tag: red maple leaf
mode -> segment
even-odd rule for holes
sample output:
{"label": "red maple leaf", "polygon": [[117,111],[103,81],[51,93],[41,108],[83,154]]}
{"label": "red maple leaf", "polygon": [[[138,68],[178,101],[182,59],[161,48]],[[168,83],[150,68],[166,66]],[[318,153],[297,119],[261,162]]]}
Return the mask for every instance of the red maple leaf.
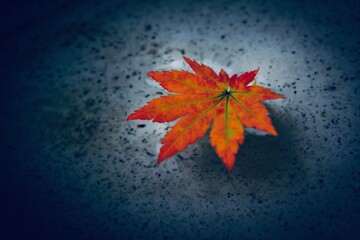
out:
{"label": "red maple leaf", "polygon": [[164,137],[158,158],[159,163],[181,151],[204,135],[213,121],[210,133],[211,146],[215,147],[218,155],[229,170],[233,167],[235,160],[235,155],[244,140],[244,127],[255,128],[275,136],[278,134],[273,126],[267,110],[261,102],[285,97],[273,92],[267,88],[255,85],[248,85],[254,80],[259,69],[244,73],[239,76],[235,75],[230,77],[223,69],[217,74],[209,67],[184,57],[185,61],[190,65],[194,73],[178,70],[158,72],[151,72],[147,74],[167,90],[174,93],[151,100],[145,106],[128,116],[127,120],[151,120],[155,122],[170,122],[181,118]]}

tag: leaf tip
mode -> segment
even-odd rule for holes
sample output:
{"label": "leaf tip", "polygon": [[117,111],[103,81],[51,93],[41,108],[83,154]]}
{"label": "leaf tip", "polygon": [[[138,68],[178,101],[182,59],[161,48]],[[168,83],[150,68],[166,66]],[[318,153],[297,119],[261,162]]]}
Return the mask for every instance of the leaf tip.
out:
{"label": "leaf tip", "polygon": [[257,69],[253,71],[254,75],[254,80],[255,78],[258,73],[260,69],[260,67],[257,68]]}
{"label": "leaf tip", "polygon": [[127,121],[131,120],[135,120],[137,118],[134,117],[134,113],[130,114],[129,117],[128,115],[126,119]]}
{"label": "leaf tip", "polygon": [[154,78],[154,77],[156,73],[157,72],[151,71],[147,73],[148,76],[152,78]]}
{"label": "leaf tip", "polygon": [[161,150],[158,156],[157,163],[160,164],[166,160],[168,158],[162,154],[162,152]]}
{"label": "leaf tip", "polygon": [[278,134],[276,130],[274,129],[276,128],[271,127],[273,128],[269,129],[268,133],[269,133],[274,136],[278,136]]}
{"label": "leaf tip", "polygon": [[194,61],[190,59],[185,56],[183,56],[183,59],[190,65],[192,65],[190,64]]}
{"label": "leaf tip", "polygon": [[232,170],[233,166],[234,166],[234,162],[224,162],[224,164],[226,167],[228,171]]}

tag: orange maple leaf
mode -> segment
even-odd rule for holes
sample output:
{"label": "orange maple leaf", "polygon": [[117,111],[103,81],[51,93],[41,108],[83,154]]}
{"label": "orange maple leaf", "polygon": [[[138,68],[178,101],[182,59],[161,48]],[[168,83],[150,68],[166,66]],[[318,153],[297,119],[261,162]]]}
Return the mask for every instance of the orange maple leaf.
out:
{"label": "orange maple leaf", "polygon": [[229,170],[233,167],[235,160],[235,155],[244,140],[244,127],[253,128],[267,132],[277,137],[277,133],[273,126],[267,110],[260,102],[285,97],[273,92],[267,88],[255,85],[248,86],[254,80],[259,69],[244,73],[239,76],[235,75],[230,77],[223,69],[217,74],[209,67],[185,57],[183,58],[190,66],[195,73],[177,70],[158,72],[151,72],[147,74],[167,90],[176,93],[150,100],[145,106],[128,116],[127,120],[151,120],[155,122],[170,122],[181,118],[164,137],[158,158],[158,164],[166,159],[183,150],[190,144],[192,144],[206,133],[213,121],[210,135],[211,146],[215,147],[218,155]]}

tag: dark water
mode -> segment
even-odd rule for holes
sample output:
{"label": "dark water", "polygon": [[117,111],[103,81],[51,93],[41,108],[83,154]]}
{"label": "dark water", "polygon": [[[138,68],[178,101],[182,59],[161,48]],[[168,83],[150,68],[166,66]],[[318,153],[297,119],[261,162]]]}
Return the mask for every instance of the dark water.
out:
{"label": "dark water", "polygon": [[[14,1],[3,5],[1,27],[1,72],[1,166],[1,239],[358,239],[360,223],[359,101],[360,15],[358,1],[171,1],[73,1],[59,0],[50,2],[40,1]],[[170,125],[141,121],[125,122],[125,117],[151,99],[166,93],[145,75],[152,70],[187,69],[182,59],[183,54],[218,69],[223,68],[232,74],[260,68],[258,82],[286,96],[287,99],[266,102],[279,136],[273,137],[248,131],[239,152],[233,170],[228,173],[210,145],[207,136],[158,167],[156,163],[160,142]]]}

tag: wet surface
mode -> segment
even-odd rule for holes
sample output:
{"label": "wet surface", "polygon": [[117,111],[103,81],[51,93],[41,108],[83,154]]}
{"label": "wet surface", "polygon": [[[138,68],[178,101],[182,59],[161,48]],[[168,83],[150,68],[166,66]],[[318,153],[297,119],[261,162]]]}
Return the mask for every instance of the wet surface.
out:
{"label": "wet surface", "polygon": [[[336,3],[330,1],[306,2],[253,1],[239,2],[226,1],[194,3],[190,1],[166,2],[58,1],[52,6],[38,7],[24,15],[3,31],[2,41],[7,47],[1,54],[3,76],[1,92],[1,180],[5,196],[2,206],[6,223],[0,233],[8,239],[17,239],[24,235],[30,238],[89,239],[182,239],[186,238],[217,239],[356,239],[360,227],[359,98],[359,64],[360,50],[359,5],[354,2]],[[188,69],[182,59],[183,55],[209,65],[218,71],[222,68],[231,74],[259,68],[258,83],[284,95],[288,99],[265,102],[279,136],[275,137],[247,131],[244,145],[240,147],[233,170],[228,172],[210,145],[208,135],[159,166],[156,161],[161,139],[172,124],[161,124],[148,121],[125,121],[127,115],[150,100],[167,93],[147,77],[146,72],[154,70]]]}

